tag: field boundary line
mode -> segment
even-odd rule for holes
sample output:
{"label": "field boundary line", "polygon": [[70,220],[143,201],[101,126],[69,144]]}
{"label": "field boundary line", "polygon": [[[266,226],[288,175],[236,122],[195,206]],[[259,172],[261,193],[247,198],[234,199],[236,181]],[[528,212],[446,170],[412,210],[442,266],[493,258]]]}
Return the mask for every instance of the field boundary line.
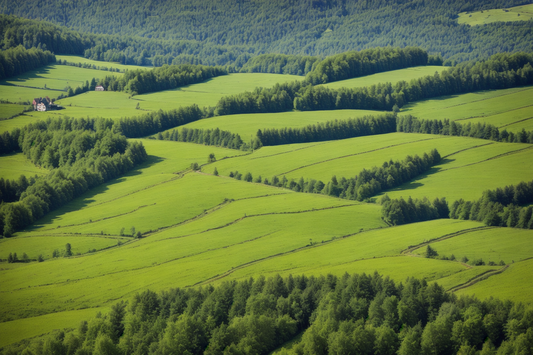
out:
{"label": "field boundary line", "polygon": [[[533,119],[533,115],[532,117],[530,117],[520,120],[504,125],[503,125],[497,128],[502,128],[506,127],[519,123]],[[533,105],[529,105],[532,106],[533,106]]]}
{"label": "field boundary line", "polygon": [[487,146],[488,145],[492,145],[496,143],[494,142],[489,142],[487,143],[470,147],[463,149],[460,150],[447,155],[442,157],[443,158],[447,158],[456,154],[473,149],[474,149]]}
{"label": "field boundary line", "polygon": [[[465,118],[461,118],[453,121],[455,122],[460,121],[473,119],[480,118],[487,118],[498,115],[510,112],[527,108],[532,107],[533,105],[529,105],[520,107],[517,108],[513,108],[505,111],[497,112],[493,113],[493,114],[477,116],[473,116]],[[497,128],[500,128],[504,126],[501,126]]]}
{"label": "field boundary line", "polygon": [[497,275],[502,273],[509,268],[510,264],[508,264],[499,269],[494,269],[488,270],[484,272],[473,277],[467,281],[461,284],[455,286],[448,289],[447,292],[455,292],[459,290],[464,289],[473,285],[479,282],[489,278],[491,276]]}
{"label": "field boundary line", "polygon": [[282,173],[276,174],[276,176],[280,175],[284,175],[302,169],[312,166],[332,161],[365,154],[390,148],[398,146],[407,144],[416,143],[429,140],[442,139],[440,137],[431,138],[427,138],[419,140],[402,143],[397,144],[379,148],[367,151],[336,157],[321,161],[302,166],[293,169]]}
{"label": "field boundary line", "polygon": [[508,152],[494,156],[490,158],[486,159],[476,162],[456,167],[453,167],[441,170],[441,172],[446,171],[463,168],[466,167],[483,163],[488,161],[497,159],[502,158],[506,156],[513,155],[529,149],[532,149],[533,147],[527,147]]}
{"label": "field boundary line", "polygon": [[[317,143],[305,147],[301,147],[296,149],[291,150],[263,156],[252,158],[250,160],[260,159],[272,157],[274,156],[286,154],[301,150],[309,149],[317,146],[325,144],[327,142],[323,141],[325,142],[312,142],[294,143],[291,144],[300,144],[313,143]],[[270,146],[264,146],[267,147],[271,147],[280,146],[278,145],[274,145]]]}

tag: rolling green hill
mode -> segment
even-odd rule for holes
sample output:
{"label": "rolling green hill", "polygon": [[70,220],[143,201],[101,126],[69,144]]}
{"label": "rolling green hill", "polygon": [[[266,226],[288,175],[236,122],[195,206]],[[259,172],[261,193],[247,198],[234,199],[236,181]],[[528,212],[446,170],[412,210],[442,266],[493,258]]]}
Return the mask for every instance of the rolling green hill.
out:
{"label": "rolling green hill", "polygon": [[[254,179],[285,176],[289,179],[317,179],[327,183],[333,176],[351,178],[365,169],[437,149],[443,159],[426,173],[400,187],[383,191],[393,198],[446,198],[450,203],[457,199],[473,200],[481,197],[483,191],[530,180],[533,172],[533,146],[523,143],[503,143],[474,138],[398,132],[340,140],[262,147],[251,152],[189,143],[147,139],[131,139],[144,144],[149,158],[142,164],[119,178],[99,186],[42,218],[12,238],[0,240],[0,258],[5,260],[11,252],[34,259],[42,255],[44,262],[1,263],[0,324],[0,346],[45,333],[60,327],[76,327],[79,322],[146,289],[161,291],[174,287],[194,287],[266,275],[314,275],[379,272],[401,283],[410,275],[441,284],[450,292],[487,298],[493,295],[516,301],[531,303],[532,231],[485,226],[478,222],[447,219],[390,227],[382,220],[378,195],[364,203],[318,194],[306,194],[258,183],[241,181],[229,177],[230,172],[251,173]],[[214,106],[220,97],[276,83],[304,79],[298,76],[253,73],[227,75],[178,89],[133,96],[117,92],[89,92],[60,100],[67,109],[51,113],[30,113],[0,122],[0,131],[11,130],[41,118],[62,116],[119,118],[133,116],[145,111],[166,110],[189,104]],[[408,113],[419,117],[490,123],[509,130],[515,125],[529,129],[531,86],[438,98],[406,106],[400,114]],[[240,134],[244,140],[265,128],[301,127],[314,123],[378,113],[374,111],[340,110],[216,116],[189,123],[186,128],[212,129],[217,128]],[[21,174],[46,173],[17,154],[0,157],[0,177],[15,178]],[[82,81],[90,74],[103,71],[65,66],[54,66],[53,75],[60,79],[72,76]],[[411,77],[407,69],[330,85],[357,85],[356,80],[368,84],[391,78]],[[422,257],[429,242],[440,255],[455,255],[456,261]],[[460,262],[462,256],[498,263],[502,260],[506,265],[471,265]],[[48,77],[11,80],[44,86]],[[0,99],[13,94],[9,89],[19,87],[5,85],[0,88]],[[73,257],[61,257],[67,243],[72,247]],[[190,168],[195,162],[201,167],[197,172]],[[209,154],[214,154],[216,161],[208,162]],[[20,88],[43,93],[44,89]]]}
{"label": "rolling green hill", "polygon": [[503,21],[501,22],[527,21],[533,18],[533,4],[518,6],[500,9],[491,9],[482,11],[466,12],[459,13],[458,24],[467,24],[472,26],[481,25]]}

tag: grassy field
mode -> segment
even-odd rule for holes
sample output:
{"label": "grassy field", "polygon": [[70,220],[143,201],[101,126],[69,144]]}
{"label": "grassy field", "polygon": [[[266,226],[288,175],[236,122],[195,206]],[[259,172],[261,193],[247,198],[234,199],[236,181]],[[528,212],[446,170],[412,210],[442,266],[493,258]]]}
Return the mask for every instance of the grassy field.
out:
{"label": "grassy field", "polygon": [[338,89],[343,87],[350,88],[362,87],[374,85],[380,83],[384,83],[389,82],[393,85],[402,80],[409,82],[413,79],[421,78],[430,75],[434,75],[436,72],[440,72],[449,68],[441,66],[421,66],[419,67],[415,67],[379,73],[362,77],[338,81],[322,85],[323,86],[333,89]]}
{"label": "grassy field", "polygon": [[190,123],[184,126],[188,128],[209,129],[218,128],[239,134],[245,142],[250,136],[255,137],[259,129],[263,130],[264,128],[277,129],[288,127],[296,128],[327,121],[361,117],[367,115],[378,115],[382,113],[378,111],[360,110],[335,110],[333,111],[295,111],[279,113],[249,114],[218,116]]}
{"label": "grassy field", "polygon": [[11,153],[13,154],[4,155],[0,156],[0,177],[6,179],[14,180],[18,179],[21,175],[25,175],[27,177],[38,175],[43,175],[48,173],[48,170],[41,168],[37,167],[30,162],[22,153]]}
{"label": "grassy field", "polygon": [[[118,69],[122,71],[126,70],[139,69],[151,69],[154,67],[149,67],[130,65],[125,65],[117,63],[111,62],[106,62],[93,60],[82,57],[76,56],[60,55],[56,55],[57,60],[66,61],[70,63],[75,63],[86,64],[97,67],[100,67],[100,70],[105,71],[105,68],[112,69]],[[109,72],[109,74],[113,74],[113,72]]]}
{"label": "grassy field", "polygon": [[3,119],[4,120],[5,120],[17,115],[21,114],[24,110],[28,108],[28,106],[13,104],[0,104],[0,125]]}
{"label": "grassy field", "polygon": [[495,9],[473,12],[464,12],[459,14],[458,21],[459,24],[467,24],[472,26],[477,25],[489,24],[489,23],[501,21],[505,22],[514,21],[527,21],[533,18],[533,4],[529,4],[520,6],[502,9]]}
{"label": "grassy field", "polygon": [[438,98],[417,102],[404,106],[400,112],[410,114],[416,117],[424,119],[448,119],[463,124],[470,122],[475,123],[479,122],[492,124],[501,129],[507,129],[508,131],[517,132],[523,129],[529,130],[533,130],[533,107],[531,103],[531,98],[533,95],[533,86],[523,87],[499,90],[487,91]]}

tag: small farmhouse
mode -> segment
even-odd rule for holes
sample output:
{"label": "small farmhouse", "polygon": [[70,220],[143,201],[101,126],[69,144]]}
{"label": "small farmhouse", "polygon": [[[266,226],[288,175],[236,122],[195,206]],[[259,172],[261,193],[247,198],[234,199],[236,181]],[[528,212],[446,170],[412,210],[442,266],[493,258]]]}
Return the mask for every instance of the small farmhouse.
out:
{"label": "small farmhouse", "polygon": [[35,98],[33,101],[34,110],[37,111],[45,111],[62,109],[64,107],[55,104],[51,101],[49,97],[48,96],[44,98]]}
{"label": "small farmhouse", "polygon": [[100,85],[99,85],[95,87],[95,91],[105,91],[104,87]]}

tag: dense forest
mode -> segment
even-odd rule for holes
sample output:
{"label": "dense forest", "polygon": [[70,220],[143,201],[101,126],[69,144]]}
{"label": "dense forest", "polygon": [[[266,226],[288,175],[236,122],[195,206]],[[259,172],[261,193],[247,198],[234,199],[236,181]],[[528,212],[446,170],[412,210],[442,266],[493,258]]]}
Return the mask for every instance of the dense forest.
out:
{"label": "dense forest", "polygon": [[123,135],[112,130],[113,121],[107,120],[57,118],[52,121],[49,117],[48,121],[37,121],[17,131],[19,147],[32,163],[50,169],[50,173],[44,176],[28,180],[22,177],[16,184],[4,182],[2,197],[3,202],[0,206],[0,233],[5,237],[10,237],[16,231],[29,225],[49,212],[62,206],[90,189],[119,176],[132,169],[146,159],[147,155],[141,142],[128,142]]}
{"label": "dense forest", "polygon": [[21,44],[27,48],[40,46],[57,54],[74,54],[93,59],[141,65],[186,64],[225,65],[241,68],[249,59],[258,55],[272,53],[309,57],[323,57],[349,51],[388,46],[400,47],[415,46],[442,57],[446,63],[485,58],[499,52],[533,51],[532,21],[487,24],[483,26],[458,25],[456,18],[459,12],[510,7],[527,3],[523,0],[488,0],[472,2],[457,0],[439,1],[435,0],[353,1],[328,0],[260,1],[253,2],[204,0],[199,2],[161,0],[156,3],[137,0],[131,1],[121,0],[88,2],[82,1],[45,0],[38,2],[22,0],[2,2],[2,13],[47,21],[29,21],[4,15],[0,20],[0,36],[4,50]]}
{"label": "dense forest", "polygon": [[485,191],[480,199],[475,201],[465,201],[461,199],[453,202],[450,207],[450,218],[468,220],[474,220],[483,222],[489,226],[497,226],[529,229],[533,229],[533,188],[533,181],[528,182],[522,182],[518,184]]}
{"label": "dense forest", "polygon": [[530,354],[533,347],[533,306],[490,298],[482,301],[474,297],[458,297],[445,291],[441,286],[411,277],[400,283],[376,274],[345,274],[341,276],[275,276],[267,278],[261,276],[240,281],[226,281],[216,287],[206,286],[197,288],[173,289],[158,293],[148,290],[136,294],[127,302],[117,302],[105,316],[99,315],[89,321],[83,321],[75,331],[57,331],[45,337],[5,348],[2,354],[117,354],[121,353],[166,354],[267,354],[301,333],[301,340],[289,349],[282,349],[280,354],[316,355],[337,354],[348,355],[477,354]]}
{"label": "dense forest", "polygon": [[0,80],[21,74],[28,71],[33,70],[51,63],[54,63],[56,60],[55,56],[50,52],[35,48],[27,49],[21,45],[0,52]]}
{"label": "dense forest", "polygon": [[[245,143],[241,139],[240,135],[236,134],[216,128],[217,129],[189,129],[185,127],[181,129],[176,129],[157,134],[157,139],[184,142],[188,142],[207,145],[223,147],[233,149],[246,149]],[[258,149],[257,145],[254,149]]]}

